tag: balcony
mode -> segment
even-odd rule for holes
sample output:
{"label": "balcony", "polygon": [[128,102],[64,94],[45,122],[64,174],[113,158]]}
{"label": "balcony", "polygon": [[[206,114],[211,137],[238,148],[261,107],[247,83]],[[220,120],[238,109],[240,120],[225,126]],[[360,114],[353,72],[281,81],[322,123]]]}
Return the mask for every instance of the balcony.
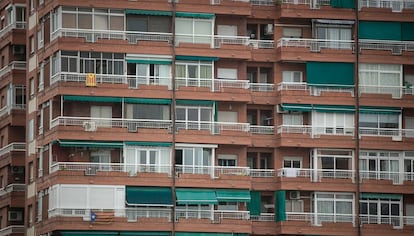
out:
{"label": "balcony", "polygon": [[250,131],[252,134],[267,135],[273,135],[274,133],[274,126],[262,126],[254,125],[250,125]]}
{"label": "balcony", "polygon": [[414,182],[414,174],[410,172],[402,172],[382,171],[368,171],[360,170],[360,176],[361,180],[367,179],[370,180],[391,180],[394,185],[400,185],[404,183],[404,181],[407,181]]}
{"label": "balcony", "polygon": [[26,70],[26,62],[22,61],[16,61],[12,62],[8,65],[0,69],[0,78],[4,76],[6,74],[12,71],[13,70]]}
{"label": "balcony", "polygon": [[262,83],[250,83],[250,90],[254,92],[273,92],[274,90],[274,84]]}
{"label": "balcony", "polygon": [[22,225],[12,225],[4,228],[0,229],[0,236],[13,235],[18,234],[23,235],[25,232],[25,227]]}
{"label": "balcony", "polygon": [[0,38],[4,36],[5,34],[9,32],[13,29],[25,29],[26,27],[26,22],[22,22],[16,21],[18,22],[15,22],[6,26],[2,29],[0,31]]}
{"label": "balcony", "polygon": [[10,184],[5,187],[1,188],[0,189],[0,197],[13,192],[25,192],[25,184]]}
{"label": "balcony", "polygon": [[353,136],[354,134],[354,128],[352,127],[320,127],[309,125],[280,125],[277,129],[277,133],[280,134],[285,134],[283,133],[292,134],[301,134],[308,135],[312,138],[316,138],[320,136],[320,135]]}
{"label": "balcony", "polygon": [[406,129],[386,128],[372,128],[360,127],[359,134],[362,136],[377,136],[388,137],[392,137],[394,141],[403,141],[401,140],[404,136],[404,138],[414,138],[414,129]]}
{"label": "balcony", "polygon": [[181,130],[207,130],[211,132],[211,134],[219,134],[222,132],[231,131],[247,133],[250,129],[250,124],[248,123],[239,123],[227,122],[197,121],[176,121],[176,128],[178,131]]}
{"label": "balcony", "polygon": [[247,36],[231,36],[219,35],[215,35],[214,38],[214,44],[215,48],[221,48],[222,45],[241,45],[248,46],[250,41],[250,38]]}
{"label": "balcony", "polygon": [[410,226],[412,227],[414,223],[414,217],[412,216],[393,216],[383,215],[379,216],[375,215],[360,215],[360,223],[363,224],[375,224],[380,225],[378,224],[392,225],[394,229],[401,229],[405,226]]}
{"label": "balcony", "polygon": [[311,182],[321,182],[323,178],[324,179],[351,179],[353,183],[355,179],[355,171],[353,170],[345,170],[323,169],[308,169],[300,168],[302,169],[287,168],[277,169],[277,176],[281,177],[294,178],[309,178]]}
{"label": "balcony", "polygon": [[0,157],[4,155],[14,151],[18,151],[22,152],[26,151],[26,145],[25,143],[21,143],[15,142],[16,143],[11,143],[6,146],[2,147],[0,150]]}
{"label": "balcony", "polygon": [[249,88],[249,84],[248,80],[240,80],[234,79],[236,80],[222,79],[203,79],[183,78],[176,78],[175,81],[176,87],[178,91],[181,87],[191,87],[208,88],[213,92],[221,92],[225,89],[227,88],[234,89],[240,89],[245,90]]}
{"label": "balcony", "polygon": [[254,177],[269,178],[274,178],[274,170],[270,169],[252,169],[248,167],[243,167],[221,166],[197,166],[175,165],[175,172],[178,174],[198,174],[211,175],[211,178],[218,178],[224,175],[248,176]]}
{"label": "balcony", "polygon": [[[405,41],[383,40],[376,40],[360,39],[359,42],[359,46],[360,50],[364,49],[369,50],[374,50],[391,51],[393,56],[394,55],[400,55],[405,51],[414,51],[414,42],[410,41]],[[414,8],[414,3],[412,3],[413,5],[413,10]]]}
{"label": "balcony", "polygon": [[414,2],[413,2],[409,0],[359,0],[359,10],[364,7],[371,8],[391,8],[393,13],[394,12],[400,12],[404,9],[414,9]]}
{"label": "balcony", "polygon": [[354,41],[352,40],[338,40],[316,39],[312,39],[292,38],[281,38],[277,40],[277,48],[289,47],[290,48],[307,48],[312,52],[320,52],[322,48],[323,49],[337,49],[342,50],[346,49],[350,50],[354,50]]}
{"label": "balcony", "polygon": [[248,211],[230,211],[212,210],[214,211],[208,210],[190,210],[176,209],[175,214],[175,219],[178,223],[181,219],[209,219],[214,223],[220,223],[224,220],[250,220],[250,212]]}
{"label": "balcony", "polygon": [[319,9],[321,5],[322,6],[329,6],[330,4],[330,0],[294,0],[281,0],[281,4],[285,4],[302,5],[309,5],[311,9]]}
{"label": "balcony", "polygon": [[317,226],[322,226],[323,222],[332,223],[350,223],[355,224],[355,216],[351,214],[335,214],[323,213],[301,212],[286,212],[286,221],[295,221],[310,222],[312,225]]}
{"label": "balcony", "polygon": [[20,110],[22,111],[26,109],[26,105],[24,104],[15,104],[11,105],[8,105],[1,108],[0,109],[0,117],[2,117],[6,115],[8,115],[14,110]]}
{"label": "balcony", "polygon": [[363,85],[365,86],[359,85],[359,90],[360,94],[366,93],[369,94],[387,94],[391,95],[393,99],[400,99],[405,95],[414,95],[414,89],[410,87],[400,86],[371,86]]}
{"label": "balcony", "polygon": [[323,86],[311,86],[306,83],[307,82],[297,83],[288,83],[282,82],[277,85],[278,92],[279,91],[302,91],[306,94],[308,94],[312,96],[321,96],[321,93],[325,92],[328,93],[350,93],[352,97],[353,95],[354,97],[354,88],[349,86],[337,85],[331,84],[327,84],[322,87]]}

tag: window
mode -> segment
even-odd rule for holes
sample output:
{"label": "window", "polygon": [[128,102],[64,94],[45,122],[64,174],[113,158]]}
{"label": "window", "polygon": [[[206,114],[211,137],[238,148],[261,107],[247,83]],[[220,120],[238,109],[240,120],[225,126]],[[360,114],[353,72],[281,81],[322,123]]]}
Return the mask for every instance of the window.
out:
{"label": "window", "polygon": [[143,15],[127,14],[126,18],[127,30],[127,31],[138,32],[151,32],[170,33],[171,31],[171,17],[169,16],[159,16]]}
{"label": "window", "polygon": [[35,37],[31,36],[29,38],[30,54],[34,54],[35,50],[35,47],[34,38]]}
{"label": "window", "polygon": [[283,168],[295,168],[299,169],[302,168],[302,157],[284,157],[283,162]]}
{"label": "window", "polygon": [[302,38],[302,29],[300,28],[283,28],[283,37],[286,38]]}
{"label": "window", "polygon": [[15,106],[21,109],[24,109],[26,104],[26,86],[20,85],[15,85],[13,88],[13,93],[14,95],[12,103]]}
{"label": "window", "polygon": [[35,5],[34,0],[30,0],[29,3],[30,10],[30,14],[33,14],[35,9]]}
{"label": "window", "polygon": [[170,106],[168,105],[145,104],[144,104],[128,104],[126,105],[127,117],[129,119],[140,119],[159,120],[169,120],[170,118]]}
{"label": "window", "polygon": [[217,210],[222,211],[238,211],[238,206],[237,202],[219,202],[218,207],[217,205]]}
{"label": "window", "polygon": [[408,152],[404,152],[404,171],[405,177],[404,175],[404,180],[413,181],[414,181],[414,152],[410,151],[406,151]]}
{"label": "window", "polygon": [[39,68],[39,79],[38,77],[39,81],[39,91],[43,91],[44,87],[44,62],[41,62]]}
{"label": "window", "polygon": [[360,156],[359,164],[361,177],[367,179],[380,179],[393,180],[393,183],[400,183],[402,180],[400,174],[400,163],[402,154],[398,152],[378,151],[361,151]]}
{"label": "window", "polygon": [[272,84],[273,82],[273,70],[272,68],[262,67],[247,67],[247,79],[248,79],[250,83],[259,83]]}
{"label": "window", "polygon": [[393,134],[392,130],[399,129],[400,127],[400,114],[391,114],[371,113],[360,113],[359,120],[359,124],[361,128],[361,133],[367,135],[384,135],[388,136]]}
{"label": "window", "polygon": [[43,192],[41,191],[42,192],[38,192],[37,209],[37,222],[41,222],[42,221],[43,205]]}
{"label": "window", "polygon": [[183,18],[177,17],[175,22],[176,38],[177,43],[183,42],[190,43],[194,43],[211,44],[213,41],[213,28],[214,22],[213,20],[205,19],[187,18]]}
{"label": "window", "polygon": [[315,223],[320,224],[323,222],[354,222],[353,218],[354,212],[354,195],[351,193],[328,193],[316,192],[314,196],[314,200],[316,205],[315,212]]}
{"label": "window", "polygon": [[354,113],[345,113],[323,112],[317,112],[313,111],[312,114],[312,124],[313,134],[326,134],[349,135],[353,134],[354,118]]}
{"label": "window", "polygon": [[213,71],[214,67],[213,62],[207,61],[176,61],[176,74],[178,85],[192,86],[203,87],[207,87],[211,85],[213,78],[214,80]]}
{"label": "window", "polygon": [[29,165],[29,183],[33,182],[34,178],[34,167],[33,162],[30,162]]}
{"label": "window", "polygon": [[364,195],[362,193],[362,198],[360,201],[360,214],[362,223],[373,224],[391,224],[397,227],[402,225],[402,200],[392,199],[387,199],[386,197],[382,198],[364,198]]}
{"label": "window", "polygon": [[30,205],[28,207],[28,223],[29,227],[33,225],[33,207],[34,206]]}
{"label": "window", "polygon": [[127,71],[128,75],[133,75],[129,76],[129,80],[133,80],[133,82],[130,81],[129,84],[132,87],[136,87],[140,84],[147,85],[170,85],[171,81],[171,65],[159,64],[143,64],[127,63]]}
{"label": "window", "polygon": [[96,125],[105,127],[109,127],[113,124],[111,124],[112,114],[112,107],[110,106],[91,106],[90,115],[91,118],[100,118],[92,120],[94,121]]}
{"label": "window", "polygon": [[338,25],[320,24],[316,24],[316,39],[330,40],[323,45],[328,48],[333,48],[350,49],[352,44],[350,43],[344,44],[337,41],[342,40],[348,40],[348,41],[352,40],[352,26],[350,25]]}
{"label": "window", "polygon": [[125,146],[125,166],[128,172],[132,175],[134,175],[138,172],[147,172],[166,173],[170,173],[171,149],[169,148],[158,147],[130,146]]}
{"label": "window", "polygon": [[178,128],[191,129],[205,130],[209,130],[211,129],[211,125],[210,123],[213,119],[213,108],[211,107],[206,107],[186,106],[188,107],[181,106],[177,106],[176,109],[176,116],[177,126]]}
{"label": "window", "polygon": [[318,161],[317,165],[315,165],[317,169],[322,169],[322,176],[330,178],[351,178],[352,176],[351,172],[354,168],[353,167],[353,155],[352,151],[343,150],[324,150],[318,149],[317,152],[318,157]]}
{"label": "window", "polygon": [[217,78],[220,79],[233,80],[237,80],[238,76],[238,72],[237,68],[218,68],[217,71]]}
{"label": "window", "polygon": [[283,83],[301,83],[302,81],[302,76],[303,76],[301,71],[283,71],[282,74]]}
{"label": "window", "polygon": [[27,130],[28,128],[28,141],[30,142],[34,140],[34,119],[30,119],[32,120],[29,120]]}
{"label": "window", "polygon": [[175,151],[175,161],[176,165],[181,166],[181,170],[183,173],[202,174],[210,174],[210,167],[212,162],[213,154],[213,148],[203,147],[177,147]]}
{"label": "window", "polygon": [[237,155],[225,154],[219,154],[218,157],[218,166],[237,166]]}
{"label": "window", "polygon": [[37,43],[38,41],[37,48],[39,49],[43,48],[44,44],[44,23],[43,20],[40,24],[40,28],[37,32]]}
{"label": "window", "polygon": [[238,30],[237,25],[217,25],[217,35],[226,36],[237,36],[238,34]]}
{"label": "window", "polygon": [[29,86],[30,92],[29,90],[30,96],[30,98],[33,98],[35,94],[35,83],[34,78],[32,78],[29,80],[29,84],[30,88]]}
{"label": "window", "polygon": [[359,83],[360,89],[362,93],[388,94],[390,94],[394,97],[401,97],[400,88],[402,85],[402,65],[392,64],[371,64],[361,63],[359,66]]}
{"label": "window", "polygon": [[111,169],[110,162],[111,164],[111,155],[110,150],[101,150],[99,151],[95,151],[91,152],[90,157],[90,162],[93,163],[99,163],[99,164],[96,168],[96,170],[103,171],[110,171]]}
{"label": "window", "polygon": [[273,112],[272,110],[268,110],[248,109],[247,112],[247,121],[252,125],[269,126],[273,126]]}
{"label": "window", "polygon": [[286,212],[304,212],[304,204],[303,200],[286,200]]}
{"label": "window", "polygon": [[247,166],[252,169],[273,169],[273,153],[268,153],[264,152],[260,153],[256,152],[248,152],[247,155]]}
{"label": "window", "polygon": [[105,30],[117,30],[122,31],[125,29],[124,24],[124,15],[123,11],[112,9],[81,8],[69,7],[62,7],[62,27],[65,28],[86,29]]}
{"label": "window", "polygon": [[302,126],[303,124],[303,114],[301,113],[287,113],[283,114],[283,125],[290,126]]}

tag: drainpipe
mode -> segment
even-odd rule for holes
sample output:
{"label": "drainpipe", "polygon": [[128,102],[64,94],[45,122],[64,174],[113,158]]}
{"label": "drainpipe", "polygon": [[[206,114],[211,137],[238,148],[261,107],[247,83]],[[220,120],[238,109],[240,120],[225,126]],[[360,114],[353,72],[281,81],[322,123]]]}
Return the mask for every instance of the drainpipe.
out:
{"label": "drainpipe", "polygon": [[176,111],[176,94],[175,71],[175,58],[176,54],[175,49],[175,31],[176,9],[176,0],[172,0],[172,12],[171,29],[172,35],[171,44],[172,56],[171,71],[172,95],[171,112],[170,110],[171,115],[172,125],[171,129],[172,135],[171,158],[171,162],[172,164],[171,169],[172,187],[171,185],[172,195],[172,204],[173,204],[171,213],[172,215],[172,236],[176,235],[175,234],[175,229],[176,225],[175,218],[176,207],[175,188],[176,181],[175,160],[176,134],[175,109]]}

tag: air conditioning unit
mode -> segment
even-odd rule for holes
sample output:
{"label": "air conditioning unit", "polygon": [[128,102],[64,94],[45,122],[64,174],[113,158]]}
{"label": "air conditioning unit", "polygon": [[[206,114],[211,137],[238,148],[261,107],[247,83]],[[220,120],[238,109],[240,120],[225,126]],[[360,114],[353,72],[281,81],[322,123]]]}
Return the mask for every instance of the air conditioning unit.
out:
{"label": "air conditioning unit", "polygon": [[9,221],[22,221],[23,219],[23,213],[20,211],[9,211],[8,216]]}
{"label": "air conditioning unit", "polygon": [[274,28],[273,24],[267,24],[265,27],[265,35],[273,35],[274,33]]}
{"label": "air conditioning unit", "polygon": [[12,173],[15,174],[23,174],[24,172],[24,167],[20,166],[13,166],[12,169]]}
{"label": "air conditioning unit", "polygon": [[289,197],[291,200],[295,200],[300,199],[300,192],[298,191],[290,191],[289,193]]}
{"label": "air conditioning unit", "polygon": [[97,129],[96,123],[92,121],[86,121],[88,122],[84,122],[83,125],[85,131],[90,131],[88,132],[96,131]]}
{"label": "air conditioning unit", "polygon": [[392,136],[392,141],[402,141],[402,136],[400,135],[396,136]]}

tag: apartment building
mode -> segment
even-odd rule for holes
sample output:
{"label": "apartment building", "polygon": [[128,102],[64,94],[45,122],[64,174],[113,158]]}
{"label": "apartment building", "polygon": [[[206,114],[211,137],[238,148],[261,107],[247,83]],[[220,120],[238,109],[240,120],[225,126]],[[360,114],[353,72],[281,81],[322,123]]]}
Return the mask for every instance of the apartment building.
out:
{"label": "apartment building", "polygon": [[414,235],[414,19],[414,2],[407,0],[279,0],[95,0],[85,1],[51,0],[27,0],[27,52],[26,175],[25,235],[51,235],[55,236],[94,235],[256,236],[273,235]]}
{"label": "apartment building", "polygon": [[10,1],[12,0],[4,0],[0,2],[0,235],[24,235],[25,185],[25,140],[26,96],[26,83],[25,79],[26,71],[26,55],[25,51],[26,37],[26,4],[24,0]]}

